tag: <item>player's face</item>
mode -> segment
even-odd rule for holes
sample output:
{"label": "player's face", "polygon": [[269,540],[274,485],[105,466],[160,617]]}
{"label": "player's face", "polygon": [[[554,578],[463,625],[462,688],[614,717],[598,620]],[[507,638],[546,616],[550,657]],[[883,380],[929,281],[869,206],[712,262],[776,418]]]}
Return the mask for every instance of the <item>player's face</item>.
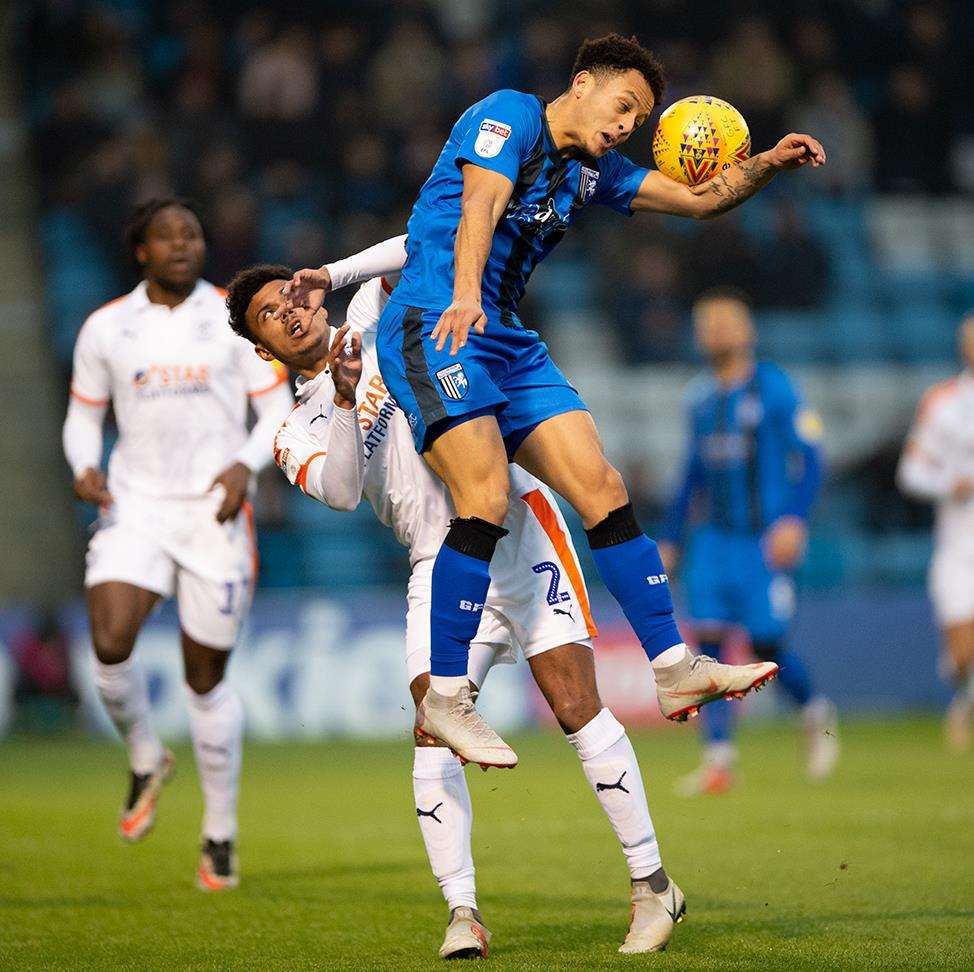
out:
{"label": "player's face", "polygon": [[136,248],[136,256],[144,271],[146,277],[157,281],[169,290],[186,290],[194,286],[201,275],[205,258],[205,241],[201,225],[193,213],[179,206],[171,206],[157,212],[146,229],[145,242]]}
{"label": "player's face", "polygon": [[593,157],[599,157],[625,142],[633,132],[645,123],[654,107],[653,94],[643,75],[634,69],[622,73],[614,72],[600,79],[587,72],[579,72],[573,83],[573,91],[577,97],[578,127],[584,150]]}
{"label": "player's face", "polygon": [[961,323],[958,333],[958,339],[960,352],[965,365],[970,370],[974,371],[974,315],[969,315]]}
{"label": "player's face", "polygon": [[755,335],[750,313],[745,303],[729,298],[722,298],[698,302],[694,308],[694,328],[696,344],[702,354],[712,360],[718,359],[749,351],[753,346]]}
{"label": "player's face", "polygon": [[266,283],[252,298],[246,313],[247,324],[258,344],[258,349],[263,348],[274,358],[293,370],[300,371],[312,365],[326,353],[328,348],[328,314],[324,307],[313,313],[307,308],[286,309],[279,317],[274,315],[285,307],[282,289],[287,281],[276,280]]}

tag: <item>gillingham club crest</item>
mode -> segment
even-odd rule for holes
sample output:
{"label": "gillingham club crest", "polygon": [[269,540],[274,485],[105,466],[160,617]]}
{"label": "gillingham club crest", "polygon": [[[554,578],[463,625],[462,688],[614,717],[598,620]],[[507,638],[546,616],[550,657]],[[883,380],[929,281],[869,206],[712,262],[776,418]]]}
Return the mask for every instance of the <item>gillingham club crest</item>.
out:
{"label": "gillingham club crest", "polygon": [[469,387],[469,383],[462,364],[458,363],[439,370],[434,374],[444,394],[454,400],[462,400],[467,394]]}

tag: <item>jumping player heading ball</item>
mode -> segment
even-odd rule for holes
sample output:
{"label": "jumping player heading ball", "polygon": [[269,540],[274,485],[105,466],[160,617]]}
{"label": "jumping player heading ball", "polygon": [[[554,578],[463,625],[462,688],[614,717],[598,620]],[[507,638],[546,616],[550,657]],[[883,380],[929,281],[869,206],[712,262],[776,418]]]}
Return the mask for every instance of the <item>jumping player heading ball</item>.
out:
{"label": "jumping player heading ball", "polygon": [[[518,318],[518,304],[533,269],[553,248],[588,204],[604,204],[622,213],[657,212],[703,219],[719,215],[751,197],[781,170],[825,163],[823,146],[807,135],[789,134],[774,147],[692,189],[630,162],[617,150],[649,117],[664,92],[663,70],[653,55],[636,41],[613,34],[581,45],[566,91],[549,104],[537,96],[511,90],[497,91],[461,115],[417,200],[408,225],[408,260],[380,322],[377,343],[381,374],[408,418],[416,448],[449,488],[457,514],[437,557],[432,580],[430,689],[417,714],[417,726],[473,761],[485,745],[496,755],[502,742],[476,714],[467,691],[467,659],[490,581],[488,569],[508,508],[510,458],[562,495],[581,515],[599,574],[621,606],[654,666],[662,712],[681,720],[714,699],[741,695],[776,675],[777,665],[729,666],[689,655],[674,621],[668,582],[656,546],[638,526],[621,476],[605,459],[594,421],[579,396],[553,362],[543,341]],[[318,301],[328,275],[312,271],[298,274],[290,295],[293,304]]]}

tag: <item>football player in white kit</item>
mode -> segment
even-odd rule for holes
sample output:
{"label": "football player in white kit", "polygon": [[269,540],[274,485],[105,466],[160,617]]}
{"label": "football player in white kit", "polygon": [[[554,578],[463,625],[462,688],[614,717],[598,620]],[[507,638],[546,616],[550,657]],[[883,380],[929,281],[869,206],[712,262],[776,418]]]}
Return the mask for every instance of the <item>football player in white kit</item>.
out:
{"label": "football player in white kit", "polygon": [[929,389],[922,399],[899,464],[897,480],[902,491],[915,498],[936,503],[934,552],[929,571],[929,592],[943,637],[945,666],[955,684],[955,693],[945,717],[945,734],[948,745],[957,751],[967,750],[971,744],[974,709],[974,313],[969,313],[961,322],[958,333],[959,350],[965,367],[960,374]]}
{"label": "football player in white kit", "polygon": [[[140,841],[153,826],[160,788],[173,769],[173,759],[152,727],[146,680],[132,652],[140,629],[160,599],[176,596],[191,730],[205,804],[197,882],[204,890],[221,890],[239,883],[234,847],[243,719],[241,701],[222,676],[250,603],[256,568],[256,548],[248,496],[254,473],[271,461],[273,434],[293,403],[283,366],[261,359],[228,328],[224,292],[200,278],[205,257],[205,239],[198,215],[181,200],[165,199],[146,202],[134,215],[127,234],[131,252],[143,271],[143,281],[130,293],[93,312],[78,335],[63,442],[78,497],[99,507],[100,516],[88,548],[85,580],[98,693],[129,750],[130,791],[118,824],[123,840]],[[119,433],[105,476],[101,471],[103,419],[111,401]],[[247,433],[248,400],[259,418]]]}
{"label": "football player in white kit", "polygon": [[[419,706],[430,681],[430,592],[432,565],[453,513],[447,491],[414,450],[408,424],[378,372],[374,331],[393,281],[375,278],[359,289],[348,309],[347,323],[337,332],[328,326],[325,308],[286,310],[283,289],[293,277],[290,268],[264,265],[241,272],[229,285],[230,326],[254,342],[259,357],[279,360],[299,374],[298,402],[275,438],[275,458],[291,482],[310,496],[340,511],[355,509],[363,495],[409,551],[412,570],[407,593],[406,666],[412,698]],[[512,506],[503,526],[511,532],[499,544],[491,568],[492,581],[477,638],[471,648],[469,678],[475,696],[492,665],[514,661],[517,650],[526,657],[539,688],[582,762],[582,769],[622,845],[632,880],[631,927],[620,952],[663,950],[685,909],[683,894],[664,871],[635,753],[624,729],[598,698],[591,639],[595,634],[586,591],[569,534],[551,491],[522,470],[511,466]],[[413,772],[416,809],[429,860],[451,912],[441,958],[485,957],[490,936],[477,908],[471,843],[472,809],[461,761],[448,749],[417,733]],[[400,237],[330,267],[331,285],[342,285],[401,267],[405,251]]]}

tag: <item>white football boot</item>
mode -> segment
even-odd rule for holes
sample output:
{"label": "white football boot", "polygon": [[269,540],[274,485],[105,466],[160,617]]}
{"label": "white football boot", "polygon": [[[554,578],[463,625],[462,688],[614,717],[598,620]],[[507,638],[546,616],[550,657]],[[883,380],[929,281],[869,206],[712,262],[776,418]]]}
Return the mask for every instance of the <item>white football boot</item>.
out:
{"label": "white football boot", "polygon": [[469,689],[465,685],[456,696],[446,696],[438,694],[431,686],[417,708],[415,729],[417,736],[427,738],[450,748],[463,764],[470,762],[479,764],[485,771],[488,767],[513,768],[518,762],[515,752],[495,733],[476,709]]}
{"label": "white football boot", "polygon": [[744,697],[749,691],[759,689],[778,674],[779,666],[771,661],[745,665],[725,665],[706,655],[692,655],[688,652],[684,659],[673,665],[654,670],[660,711],[669,720],[682,722],[695,717],[703,705],[722,698],[736,699]]}
{"label": "white football boot", "polygon": [[806,774],[810,780],[819,781],[826,779],[834,771],[840,755],[837,722],[837,711],[835,705],[823,697],[818,697],[810,701],[803,709],[802,715],[806,752]]}
{"label": "white football boot", "polygon": [[637,954],[663,951],[669,942],[676,924],[682,921],[686,913],[685,895],[671,878],[666,890],[659,894],[652,891],[648,881],[633,881],[632,886],[630,927],[625,939],[618,951],[624,954]]}
{"label": "white football boot", "polygon": [[491,933],[482,923],[478,912],[466,906],[462,906],[452,910],[450,922],[447,928],[443,944],[437,953],[441,959],[474,959],[487,957]]}
{"label": "white football boot", "polygon": [[131,773],[131,779],[129,796],[119,818],[118,831],[121,838],[127,842],[134,843],[145,838],[154,825],[158,800],[163,785],[171,776],[174,771],[174,758],[170,749],[164,749],[162,757],[156,769],[148,774]]}

